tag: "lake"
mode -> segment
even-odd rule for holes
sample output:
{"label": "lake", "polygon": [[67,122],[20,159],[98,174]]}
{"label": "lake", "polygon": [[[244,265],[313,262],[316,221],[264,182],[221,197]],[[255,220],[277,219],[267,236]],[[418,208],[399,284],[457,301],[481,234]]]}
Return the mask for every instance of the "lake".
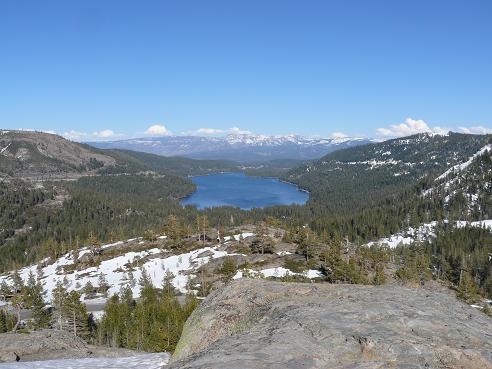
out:
{"label": "lake", "polygon": [[286,183],[274,178],[267,178],[248,176],[242,173],[221,173],[209,175],[191,177],[191,179],[197,186],[197,190],[190,196],[180,201],[184,205],[195,205],[200,209],[214,207],[227,206],[238,207],[244,210],[248,210],[254,208],[260,208],[268,206],[279,205],[304,204],[309,199],[309,194],[298,189],[298,187],[292,184]]}

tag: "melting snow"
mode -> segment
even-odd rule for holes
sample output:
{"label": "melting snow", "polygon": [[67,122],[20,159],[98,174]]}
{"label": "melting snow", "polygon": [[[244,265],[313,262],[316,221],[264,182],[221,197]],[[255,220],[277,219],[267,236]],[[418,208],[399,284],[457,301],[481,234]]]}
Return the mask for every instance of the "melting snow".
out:
{"label": "melting snow", "polygon": [[[419,228],[415,229],[411,227],[405,232],[396,234],[389,237],[367,243],[366,246],[383,245],[393,248],[402,245],[409,245],[415,242],[422,242],[436,237],[435,229],[440,223],[436,221],[432,221],[434,222],[422,224]],[[455,226],[457,228],[463,228],[467,226],[472,227],[476,227],[487,228],[492,231],[492,220],[484,220],[480,221],[471,222],[467,221],[456,221]],[[445,219],[444,224],[449,223]]]}
{"label": "melting snow", "polygon": [[0,363],[0,368],[11,369],[58,369],[62,368],[73,369],[136,369],[144,368],[149,369],[158,369],[168,364],[170,357],[169,353],[149,353],[147,354],[141,354],[127,357],[111,358],[93,358],[71,359],[66,359],[39,361],[29,362],[7,363]]}
{"label": "melting snow", "polygon": [[[192,271],[214,259],[228,255],[227,251],[217,251],[218,246],[202,248],[178,255],[163,256],[157,255],[167,251],[156,248],[138,252],[127,252],[111,259],[102,261],[98,267],[91,267],[65,274],[60,271],[62,267],[74,264],[74,259],[71,253],[68,253],[42,269],[43,278],[41,280],[46,293],[45,297],[47,301],[51,300],[53,291],[58,281],[63,282],[66,275],[68,283],[67,287],[69,291],[82,288],[89,280],[96,288],[99,284],[99,276],[103,272],[110,287],[108,292],[109,296],[120,291],[121,286],[128,284],[127,264],[131,264],[134,268],[132,273],[136,283],[132,290],[135,297],[140,296],[140,288],[138,281],[142,274],[141,267],[143,267],[149,275],[154,286],[160,287],[167,270],[174,274],[173,284],[181,293],[186,293],[188,280],[193,277]],[[27,281],[30,271],[37,275],[37,265],[32,265],[18,271],[24,281]],[[5,280],[9,283],[10,275],[0,276],[0,281]],[[87,254],[89,249],[81,249],[79,255]],[[204,252],[208,256],[201,256]]]}
{"label": "melting snow", "polygon": [[233,279],[239,279],[249,275],[250,276],[257,278],[277,277],[279,278],[287,276],[292,276],[296,275],[301,276],[312,279],[313,278],[317,278],[322,276],[320,272],[316,270],[309,270],[305,272],[301,273],[296,273],[289,270],[283,267],[272,268],[264,269],[260,271],[256,271],[251,269],[244,269],[239,271],[234,275]]}
{"label": "melting snow", "polygon": [[455,165],[438,177],[437,177],[435,181],[438,181],[444,179],[449,175],[455,172],[463,171],[465,169],[472,163],[474,159],[480,156],[486,152],[488,152],[492,150],[492,145],[488,144],[482,148],[468,159],[466,162],[459,164]]}

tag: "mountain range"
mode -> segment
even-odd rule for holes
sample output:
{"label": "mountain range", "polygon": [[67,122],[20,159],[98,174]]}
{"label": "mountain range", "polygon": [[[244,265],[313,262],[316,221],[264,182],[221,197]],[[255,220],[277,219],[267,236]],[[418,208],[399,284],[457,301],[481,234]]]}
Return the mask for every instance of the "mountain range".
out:
{"label": "mountain range", "polygon": [[309,160],[316,159],[336,150],[366,144],[373,141],[363,138],[313,138],[296,135],[278,136],[271,136],[248,134],[232,134],[224,137],[178,136],[152,137],[100,142],[86,142],[90,145],[102,149],[123,149],[150,153],[168,156],[181,156],[196,159],[231,160],[244,163],[250,163],[282,159]]}

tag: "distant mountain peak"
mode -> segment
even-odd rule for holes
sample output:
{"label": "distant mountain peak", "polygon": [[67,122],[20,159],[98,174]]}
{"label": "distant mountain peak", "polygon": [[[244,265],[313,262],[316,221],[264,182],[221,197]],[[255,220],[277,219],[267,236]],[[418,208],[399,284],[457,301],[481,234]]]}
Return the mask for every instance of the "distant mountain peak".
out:
{"label": "distant mountain peak", "polygon": [[364,144],[372,142],[372,140],[361,138],[355,138],[345,137],[341,138],[309,137],[294,134],[282,135],[263,135],[248,133],[232,133],[222,137],[186,136],[173,136],[141,138],[106,142],[88,142],[93,146],[104,149],[113,148],[140,151],[168,156],[183,156],[196,159],[224,159],[242,162],[255,162],[278,159],[288,159],[307,160],[319,158],[335,150]]}

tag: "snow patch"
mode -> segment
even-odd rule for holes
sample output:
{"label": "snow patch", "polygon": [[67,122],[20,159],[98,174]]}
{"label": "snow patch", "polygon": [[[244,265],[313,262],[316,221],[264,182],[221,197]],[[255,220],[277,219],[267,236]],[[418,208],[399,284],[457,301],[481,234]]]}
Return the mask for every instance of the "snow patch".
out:
{"label": "snow patch", "polygon": [[308,270],[302,273],[296,273],[289,270],[283,267],[278,267],[274,268],[270,268],[257,271],[250,269],[244,269],[236,272],[233,279],[238,279],[249,276],[255,278],[262,278],[275,277],[280,278],[288,276],[302,276],[310,279],[314,278],[318,278],[322,276],[321,272],[317,270]]}
{"label": "snow patch", "polygon": [[446,178],[448,176],[453,173],[462,171],[471,165],[474,159],[478,157],[487,152],[490,152],[492,149],[492,145],[488,144],[482,148],[468,159],[466,162],[459,164],[455,165],[449,169],[441,175],[435,179],[435,181],[439,181]]}
{"label": "snow patch", "polygon": [[91,358],[50,360],[29,362],[7,363],[0,363],[0,368],[11,369],[58,369],[62,368],[79,369],[138,369],[142,368],[151,369],[159,369],[169,363],[170,358],[170,354],[166,353],[149,353],[145,354],[140,354],[132,356],[113,358]]}

